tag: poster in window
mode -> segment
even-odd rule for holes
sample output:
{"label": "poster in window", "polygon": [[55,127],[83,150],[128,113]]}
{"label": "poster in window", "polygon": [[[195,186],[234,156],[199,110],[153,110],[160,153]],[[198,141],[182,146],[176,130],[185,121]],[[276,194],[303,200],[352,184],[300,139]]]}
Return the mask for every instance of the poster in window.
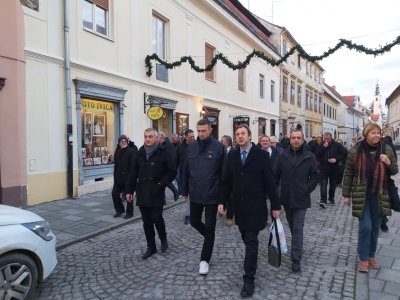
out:
{"label": "poster in window", "polygon": [[101,157],[94,157],[93,159],[94,165],[101,165],[102,164],[102,160]]}
{"label": "poster in window", "polygon": [[93,164],[93,159],[91,158],[86,158],[82,161],[84,162],[84,166],[92,166]]}
{"label": "poster in window", "polygon": [[93,148],[94,150],[94,157],[101,157],[101,147],[95,147]]}
{"label": "poster in window", "polygon": [[107,155],[103,155],[102,158],[102,164],[108,164],[108,156]]}
{"label": "poster in window", "polygon": [[108,157],[108,163],[110,164],[114,163],[114,158],[112,154],[109,154]]}
{"label": "poster in window", "polygon": [[81,151],[82,149],[82,158],[86,158],[86,148],[82,148]]}
{"label": "poster in window", "polygon": [[93,132],[93,114],[90,112],[85,112],[84,117],[84,145],[91,144],[92,140]]}
{"label": "poster in window", "polygon": [[95,114],[94,117],[94,136],[100,136],[98,137],[105,136],[105,115],[103,114]]}
{"label": "poster in window", "polygon": [[108,148],[106,147],[101,147],[101,155],[103,156],[107,156],[108,154]]}

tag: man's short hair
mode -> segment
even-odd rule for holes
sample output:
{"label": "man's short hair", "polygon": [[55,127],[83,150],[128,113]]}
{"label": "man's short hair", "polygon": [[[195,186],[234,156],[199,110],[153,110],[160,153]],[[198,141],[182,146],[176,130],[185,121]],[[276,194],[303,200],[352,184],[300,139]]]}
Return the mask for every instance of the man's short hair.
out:
{"label": "man's short hair", "polygon": [[229,146],[232,146],[232,141],[233,143],[232,138],[233,137],[226,135],[222,136],[222,138],[224,138],[227,142]]}
{"label": "man's short hair", "polygon": [[302,135],[302,139],[304,139],[304,132],[303,134],[302,130],[297,129],[293,129],[291,132],[290,136],[291,136],[293,132],[300,132]]}
{"label": "man's short hair", "polygon": [[185,130],[184,134],[186,138],[190,133],[194,133],[194,131],[190,129],[187,129],[188,130]]}
{"label": "man's short hair", "polygon": [[278,140],[277,142],[277,137],[275,135],[271,135],[273,136],[270,136],[270,142],[276,142],[277,144]]}
{"label": "man's short hair", "polygon": [[333,137],[332,136],[332,134],[330,132],[326,132],[322,135],[327,136]]}
{"label": "man's short hair", "polygon": [[164,132],[160,132],[162,131],[158,132],[158,136],[165,138],[165,136]]}
{"label": "man's short hair", "polygon": [[158,133],[156,129],[152,128],[148,128],[143,131],[148,133],[149,132],[153,132],[154,135],[158,135]]}
{"label": "man's short hair", "polygon": [[271,138],[267,135],[264,134],[260,135],[260,140],[263,138],[268,138],[271,142]]}
{"label": "man's short hair", "polygon": [[210,122],[206,119],[200,119],[197,123],[197,125],[201,125],[200,126],[204,125],[208,125],[210,128],[211,126]]}
{"label": "man's short hair", "polygon": [[248,125],[246,124],[239,124],[235,129],[235,134],[237,130],[241,128],[245,128],[246,129],[249,136],[253,135],[251,133],[251,131]]}

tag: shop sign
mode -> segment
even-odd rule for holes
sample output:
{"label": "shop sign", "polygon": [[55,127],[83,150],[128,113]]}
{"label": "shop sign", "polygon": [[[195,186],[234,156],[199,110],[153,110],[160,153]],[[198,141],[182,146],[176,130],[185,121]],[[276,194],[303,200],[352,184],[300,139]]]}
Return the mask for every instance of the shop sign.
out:
{"label": "shop sign", "polygon": [[250,120],[250,117],[244,117],[240,116],[242,117],[234,117],[233,119],[233,123],[245,123],[249,124]]}
{"label": "shop sign", "polygon": [[152,120],[157,120],[163,117],[164,113],[163,109],[161,107],[157,106],[153,106],[149,108],[147,112],[147,116]]}
{"label": "shop sign", "polygon": [[113,110],[113,103],[103,101],[99,101],[86,99],[82,99],[81,102],[81,109],[98,110],[104,111],[108,111],[112,112]]}

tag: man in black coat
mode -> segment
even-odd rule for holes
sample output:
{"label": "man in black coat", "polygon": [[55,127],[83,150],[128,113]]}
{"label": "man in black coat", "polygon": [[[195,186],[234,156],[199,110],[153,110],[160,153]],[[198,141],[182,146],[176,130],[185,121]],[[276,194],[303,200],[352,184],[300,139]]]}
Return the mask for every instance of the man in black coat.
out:
{"label": "man in black coat", "polygon": [[235,136],[238,147],[229,153],[227,160],[224,166],[223,187],[223,196],[218,207],[219,213],[224,213],[226,204],[230,205],[230,201],[234,202],[234,208],[235,220],[241,234],[242,239],[245,244],[244,275],[243,277],[244,283],[241,293],[241,297],[250,297],[254,291],[254,282],[257,265],[258,249],[258,233],[266,227],[268,218],[267,197],[270,198],[272,214],[274,218],[279,218],[280,212],[280,205],[270,160],[268,153],[262,150],[253,143],[251,143],[251,132],[248,125],[242,124],[235,128]]}
{"label": "man in black coat", "polygon": [[290,138],[290,146],[279,157],[275,169],[275,175],[280,182],[281,191],[280,196],[281,203],[284,207],[292,236],[291,247],[292,270],[296,273],[302,272],[300,263],[302,255],[303,241],[303,233],[305,217],[307,208],[311,207],[311,201],[310,194],[315,188],[319,179],[319,173],[316,159],[313,153],[305,149],[304,138],[302,131],[296,129],[292,131]]}
{"label": "man in black coat", "polygon": [[[194,228],[204,237],[204,241],[202,249],[199,270],[199,275],[207,275],[209,271],[209,262],[211,258],[214,244],[215,236],[216,216],[219,202],[221,198],[221,193],[222,171],[225,158],[225,153],[224,146],[218,141],[211,136],[212,129],[210,124],[207,119],[202,119],[197,122],[196,128],[198,135],[197,141],[188,145],[188,160],[183,173],[183,195],[186,201],[190,193],[190,225]],[[202,222],[202,216],[204,210],[205,212],[205,223]]]}
{"label": "man in black coat", "polygon": [[[175,145],[174,147],[168,137],[165,137],[165,135],[163,132],[159,132],[158,135],[159,141],[161,145],[165,146],[170,153],[173,158],[175,158],[175,150],[176,152]],[[173,194],[174,198],[174,201],[177,201],[179,198],[179,194],[178,190],[173,183],[174,182],[172,182],[167,185],[168,190],[169,188]]]}
{"label": "man in black coat", "polygon": [[[229,153],[234,150],[233,144],[232,137],[227,135],[225,135],[221,137],[221,142],[224,146],[226,153],[226,158]],[[233,224],[233,218],[234,214],[233,203],[232,201],[229,201],[229,206],[226,207],[227,211],[226,214],[226,225],[228,226],[232,226]],[[226,205],[228,204],[227,202]]]}
{"label": "man in black coat", "polygon": [[143,254],[142,259],[146,259],[156,253],[157,249],[155,241],[155,234],[154,225],[161,241],[161,252],[166,252],[168,245],[164,219],[162,215],[165,202],[165,187],[176,177],[176,169],[174,160],[171,154],[164,145],[161,145],[158,140],[158,135],[156,130],[150,127],[144,131],[144,145],[139,149],[136,160],[133,179],[131,183],[130,189],[126,196],[128,201],[131,202],[133,192],[136,191],[137,203],[141,212],[147,244],[147,251]]}
{"label": "man in black coat", "polygon": [[332,205],[336,203],[334,199],[337,182],[337,178],[339,171],[339,162],[344,159],[347,151],[342,145],[333,140],[331,133],[327,132],[323,136],[323,142],[315,147],[315,155],[319,161],[320,181],[321,188],[320,189],[320,208],[326,208],[328,194],[327,188],[329,180],[329,200]]}
{"label": "man in black coat", "polygon": [[[187,162],[187,149],[189,144],[193,142],[194,142],[194,134],[193,130],[189,129],[187,129],[184,133],[184,139],[178,146],[176,150],[175,157],[175,161],[177,169],[177,175],[176,179],[177,181],[179,194],[181,195],[183,190],[182,185],[182,176],[184,168]],[[185,205],[186,207],[184,222],[185,225],[188,225],[190,222],[190,201],[186,201]]]}
{"label": "man in black coat", "polygon": [[[135,159],[138,151],[128,146],[128,137],[125,135],[121,135],[118,139],[118,146],[115,151],[114,156],[114,170],[113,175],[114,183],[112,191],[112,196],[114,208],[116,212],[114,215],[114,219],[120,216],[125,212],[125,208],[122,202],[121,193],[126,194],[129,188],[129,184],[132,179],[134,168]],[[133,214],[133,202],[127,202],[126,213],[124,219],[132,218]]]}
{"label": "man in black coat", "polygon": [[268,152],[270,158],[272,169],[273,171],[275,166],[275,165],[279,155],[279,153],[277,149],[273,147],[271,147],[271,144],[270,137],[266,135],[261,135],[260,141],[261,149],[267,152]]}

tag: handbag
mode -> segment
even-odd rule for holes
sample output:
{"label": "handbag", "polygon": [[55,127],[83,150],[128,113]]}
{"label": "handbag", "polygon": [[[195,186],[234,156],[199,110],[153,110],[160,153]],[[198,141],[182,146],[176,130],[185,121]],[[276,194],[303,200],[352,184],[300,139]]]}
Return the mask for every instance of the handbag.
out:
{"label": "handbag", "polygon": [[390,199],[391,205],[391,209],[397,212],[400,212],[400,198],[398,193],[398,189],[395,185],[394,180],[389,177],[388,178],[387,186],[388,190],[388,194]]}
{"label": "handbag", "polygon": [[[268,246],[268,263],[272,266],[278,268],[280,267],[281,263],[281,249],[277,223],[276,219],[272,216],[273,223],[272,227],[273,227],[270,231],[269,241]],[[273,231],[274,231],[277,242],[277,247],[273,246],[272,243],[273,235]]]}

